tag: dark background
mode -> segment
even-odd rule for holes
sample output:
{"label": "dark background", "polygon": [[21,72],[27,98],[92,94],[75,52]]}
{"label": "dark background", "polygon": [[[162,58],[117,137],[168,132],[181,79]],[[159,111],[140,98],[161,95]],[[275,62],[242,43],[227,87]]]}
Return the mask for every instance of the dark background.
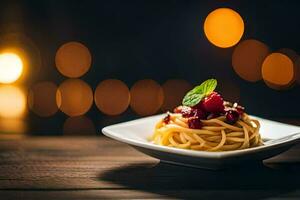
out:
{"label": "dark background", "polygon": [[[274,51],[283,48],[290,48],[297,52],[300,48],[300,1],[223,1],[219,0],[195,1],[114,1],[60,1],[46,0],[42,1],[24,0],[0,1],[0,32],[2,36],[11,33],[26,35],[30,40],[30,51],[40,65],[32,68],[23,83],[28,89],[33,84],[39,81],[50,80],[58,84],[67,79],[56,70],[54,59],[57,49],[63,44],[69,41],[80,41],[88,47],[92,55],[92,68],[81,79],[87,82],[94,90],[100,81],[110,78],[116,78],[125,82],[129,88],[138,80],[149,78],[154,80],[161,84],[167,80],[175,78],[188,80],[191,84],[197,84],[210,77],[214,77],[223,82],[229,82],[239,88],[240,94],[239,102],[246,107],[248,113],[265,117],[278,118],[299,118],[300,104],[300,87],[296,85],[288,90],[278,91],[267,87],[263,81],[251,83],[241,79],[234,71],[231,64],[231,56],[234,48],[223,49],[212,45],[206,38],[203,31],[203,24],[206,16],[213,10],[220,7],[228,7],[233,9],[241,15],[245,24],[245,31],[242,39],[257,39],[265,43]],[[25,120],[29,127],[27,133],[35,135],[61,135],[63,123],[68,117],[60,111],[50,118],[41,118],[30,111]],[[112,117],[103,115],[94,104],[86,115],[93,120],[97,132],[106,125],[139,117],[129,109],[120,116]]]}

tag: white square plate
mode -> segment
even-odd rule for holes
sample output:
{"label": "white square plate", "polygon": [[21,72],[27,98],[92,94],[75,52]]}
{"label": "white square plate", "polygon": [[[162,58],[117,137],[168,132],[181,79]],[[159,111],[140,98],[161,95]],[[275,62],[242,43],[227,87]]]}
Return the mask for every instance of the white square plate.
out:
{"label": "white square plate", "polygon": [[102,132],[107,136],[114,139],[128,144],[140,151],[146,154],[159,159],[164,162],[202,168],[214,169],[218,169],[244,163],[250,161],[261,161],[267,158],[269,158],[285,151],[295,144],[300,140],[300,127],[273,121],[253,116],[250,116],[257,119],[261,122],[260,132],[265,143],[265,145],[247,149],[222,152],[210,152],[191,150],[181,149],[170,147],[156,145],[148,141],[149,136],[151,136],[153,132],[155,124],[165,115],[157,115],[155,116],[147,117],[135,120],[108,126],[102,129]]}

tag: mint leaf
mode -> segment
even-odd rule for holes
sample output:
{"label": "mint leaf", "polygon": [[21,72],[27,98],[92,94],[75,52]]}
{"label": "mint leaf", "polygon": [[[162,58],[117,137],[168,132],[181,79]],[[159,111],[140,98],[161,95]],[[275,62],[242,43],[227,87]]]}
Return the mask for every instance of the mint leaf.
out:
{"label": "mint leaf", "polygon": [[182,104],[185,106],[189,106],[191,107],[197,105],[204,97],[208,95],[214,91],[217,85],[217,80],[215,79],[209,79],[205,81],[201,84],[202,85],[197,86],[188,92],[183,99]]}
{"label": "mint leaf", "polygon": [[187,93],[184,98],[182,102],[183,105],[185,106],[189,106],[191,107],[198,104],[203,98],[205,96],[202,94],[192,93],[188,94],[190,93]]}
{"label": "mint leaf", "polygon": [[215,89],[217,85],[217,80],[215,79],[209,79],[205,81],[200,85],[200,91],[201,89],[203,94],[204,92],[205,96],[206,96],[213,92]]}

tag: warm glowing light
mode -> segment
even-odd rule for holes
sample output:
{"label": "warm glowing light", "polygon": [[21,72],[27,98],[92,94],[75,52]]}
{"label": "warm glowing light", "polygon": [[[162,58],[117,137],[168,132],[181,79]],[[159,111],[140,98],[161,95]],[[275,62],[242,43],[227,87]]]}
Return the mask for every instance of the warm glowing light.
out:
{"label": "warm glowing light", "polygon": [[26,96],[23,91],[19,88],[15,86],[9,85],[3,85],[1,86],[0,87],[0,117],[7,118],[18,118],[23,116],[25,112],[26,108]]}
{"label": "warm glowing light", "polygon": [[204,31],[206,36],[211,43],[219,47],[226,48],[233,46],[238,43],[242,36],[244,31],[244,24],[243,20],[239,14],[235,11],[231,9],[227,8],[220,8],[211,12],[206,18],[204,24]]}
{"label": "warm glowing light", "polygon": [[265,58],[269,53],[269,48],[265,44],[261,42],[256,40],[250,39],[251,40],[246,40],[239,43],[236,47],[233,53],[232,58],[232,64],[235,71],[239,76],[245,80],[252,82],[255,82],[261,80],[262,78],[261,72],[262,64]]}
{"label": "warm glowing light", "polygon": [[1,54],[0,55],[0,83],[12,83],[16,81],[21,75],[23,70],[23,64],[21,58],[17,55],[13,53],[3,53]]}
{"label": "warm glowing light", "polygon": [[21,75],[17,81],[20,83],[31,82],[31,80],[36,80],[41,75],[40,70],[41,70],[42,62],[41,53],[39,48],[32,39],[28,37],[24,33],[24,31],[19,32],[18,30],[17,32],[13,31],[14,32],[9,31],[5,33],[6,31],[0,35],[0,52],[3,53],[11,53],[16,55],[21,59],[23,66],[22,74]]}
{"label": "warm glowing light", "polygon": [[264,61],[263,63],[262,70],[262,76],[266,84],[270,87],[274,89],[281,89],[288,86],[293,82],[295,73],[294,68],[294,66],[292,60],[287,56],[281,53],[273,53],[269,55],[268,55]]}
{"label": "warm glowing light", "polygon": [[[27,125],[25,121],[21,119],[11,118],[0,119],[0,124],[1,138],[3,139],[4,134],[8,134],[11,136],[13,136],[10,134],[16,134],[20,135],[26,133],[27,127]],[[19,136],[15,135],[16,137],[8,137],[8,139],[15,138],[15,139],[20,138]]]}
{"label": "warm glowing light", "polygon": [[85,116],[78,116],[74,117],[69,117],[65,122],[63,128],[63,133],[66,135],[79,135],[77,136],[84,135],[95,135],[96,131],[96,129],[92,120]]}
{"label": "warm glowing light", "polygon": [[45,81],[46,82],[41,82],[34,85],[30,90],[28,97],[28,103],[31,110],[35,113],[40,116],[45,117],[53,115],[58,111],[58,107],[56,101],[56,97],[57,87],[54,83]]}
{"label": "warm glowing light", "polygon": [[176,106],[181,105],[182,100],[187,91],[189,91],[192,87],[192,85],[186,81],[185,80],[175,79],[170,79],[172,80],[167,80],[162,86],[164,94],[164,100],[162,106],[162,110],[165,111],[173,111],[173,110]]}
{"label": "warm glowing light", "polygon": [[56,96],[56,101],[61,111],[70,116],[77,116],[85,114],[91,107],[93,102],[93,94],[92,90],[88,84],[83,81],[79,79],[69,79],[65,81],[59,86]]}
{"label": "warm glowing light", "polygon": [[163,102],[163,91],[160,85],[153,80],[147,79],[143,80],[141,80],[135,83],[132,87],[130,91],[131,97],[130,107],[138,114],[144,116],[154,114],[159,110]]}
{"label": "warm glowing light", "polygon": [[108,115],[117,115],[122,113],[128,108],[130,100],[130,93],[128,87],[122,81],[114,79],[103,80],[97,87],[94,95],[96,106],[97,106],[99,110]]}
{"label": "warm glowing light", "polygon": [[60,47],[57,52],[56,55],[55,60],[56,66],[59,72],[65,76],[72,78],[77,78],[85,74],[89,69],[91,65],[92,58],[89,50],[86,46],[81,43],[77,42],[68,42]]}

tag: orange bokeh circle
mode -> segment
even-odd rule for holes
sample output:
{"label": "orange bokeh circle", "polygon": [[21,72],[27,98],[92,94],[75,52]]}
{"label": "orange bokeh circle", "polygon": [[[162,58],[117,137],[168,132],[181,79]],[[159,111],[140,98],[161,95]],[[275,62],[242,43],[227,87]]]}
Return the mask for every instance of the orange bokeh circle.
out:
{"label": "orange bokeh circle", "polygon": [[294,80],[295,74],[294,65],[291,59],[287,56],[281,53],[272,53],[266,57],[263,63],[262,68],[262,76],[266,84],[270,87],[274,89],[281,89],[286,88],[292,84]]}
{"label": "orange bokeh circle", "polygon": [[60,85],[56,94],[56,101],[58,106],[61,111],[70,116],[77,116],[85,114],[91,107],[93,103],[93,93],[91,88],[88,84],[83,81],[79,79],[69,79],[60,84]]}
{"label": "orange bokeh circle", "polygon": [[95,125],[91,119],[83,115],[81,116],[69,117],[65,122],[63,126],[63,134],[66,135],[75,135],[79,136],[90,135],[95,135],[96,131]]}
{"label": "orange bokeh circle", "polygon": [[204,32],[207,38],[210,42],[216,46],[223,48],[227,48],[233,46],[238,43],[242,36],[244,32],[244,23],[242,17],[235,11],[231,9],[227,8],[219,8],[209,13],[209,14],[206,18],[204,24]]}
{"label": "orange bokeh circle", "polygon": [[164,95],[163,94],[163,90],[159,84],[153,80],[149,79],[145,79],[137,82],[133,85],[130,91],[131,97],[130,105],[132,109],[133,110],[138,114],[142,116],[151,115],[157,113],[161,107],[161,106],[163,102]]}
{"label": "orange bokeh circle", "polygon": [[128,88],[125,83],[119,80],[115,79],[109,79],[101,82],[97,87],[94,95],[95,103],[99,110],[108,115],[117,115],[122,113],[128,108],[130,101],[130,93]]}
{"label": "orange bokeh circle", "polygon": [[43,117],[47,117],[55,114],[58,110],[58,106],[56,102],[56,93],[58,88],[55,83],[50,82],[46,81],[44,82],[40,82],[36,84],[30,89],[28,97],[28,103],[31,110],[38,115]]}
{"label": "orange bokeh circle", "polygon": [[55,60],[56,66],[59,72],[65,76],[71,78],[77,78],[85,74],[89,69],[91,65],[92,59],[91,53],[87,47],[81,43],[77,42],[68,42],[60,47],[57,52],[55,58]]}

